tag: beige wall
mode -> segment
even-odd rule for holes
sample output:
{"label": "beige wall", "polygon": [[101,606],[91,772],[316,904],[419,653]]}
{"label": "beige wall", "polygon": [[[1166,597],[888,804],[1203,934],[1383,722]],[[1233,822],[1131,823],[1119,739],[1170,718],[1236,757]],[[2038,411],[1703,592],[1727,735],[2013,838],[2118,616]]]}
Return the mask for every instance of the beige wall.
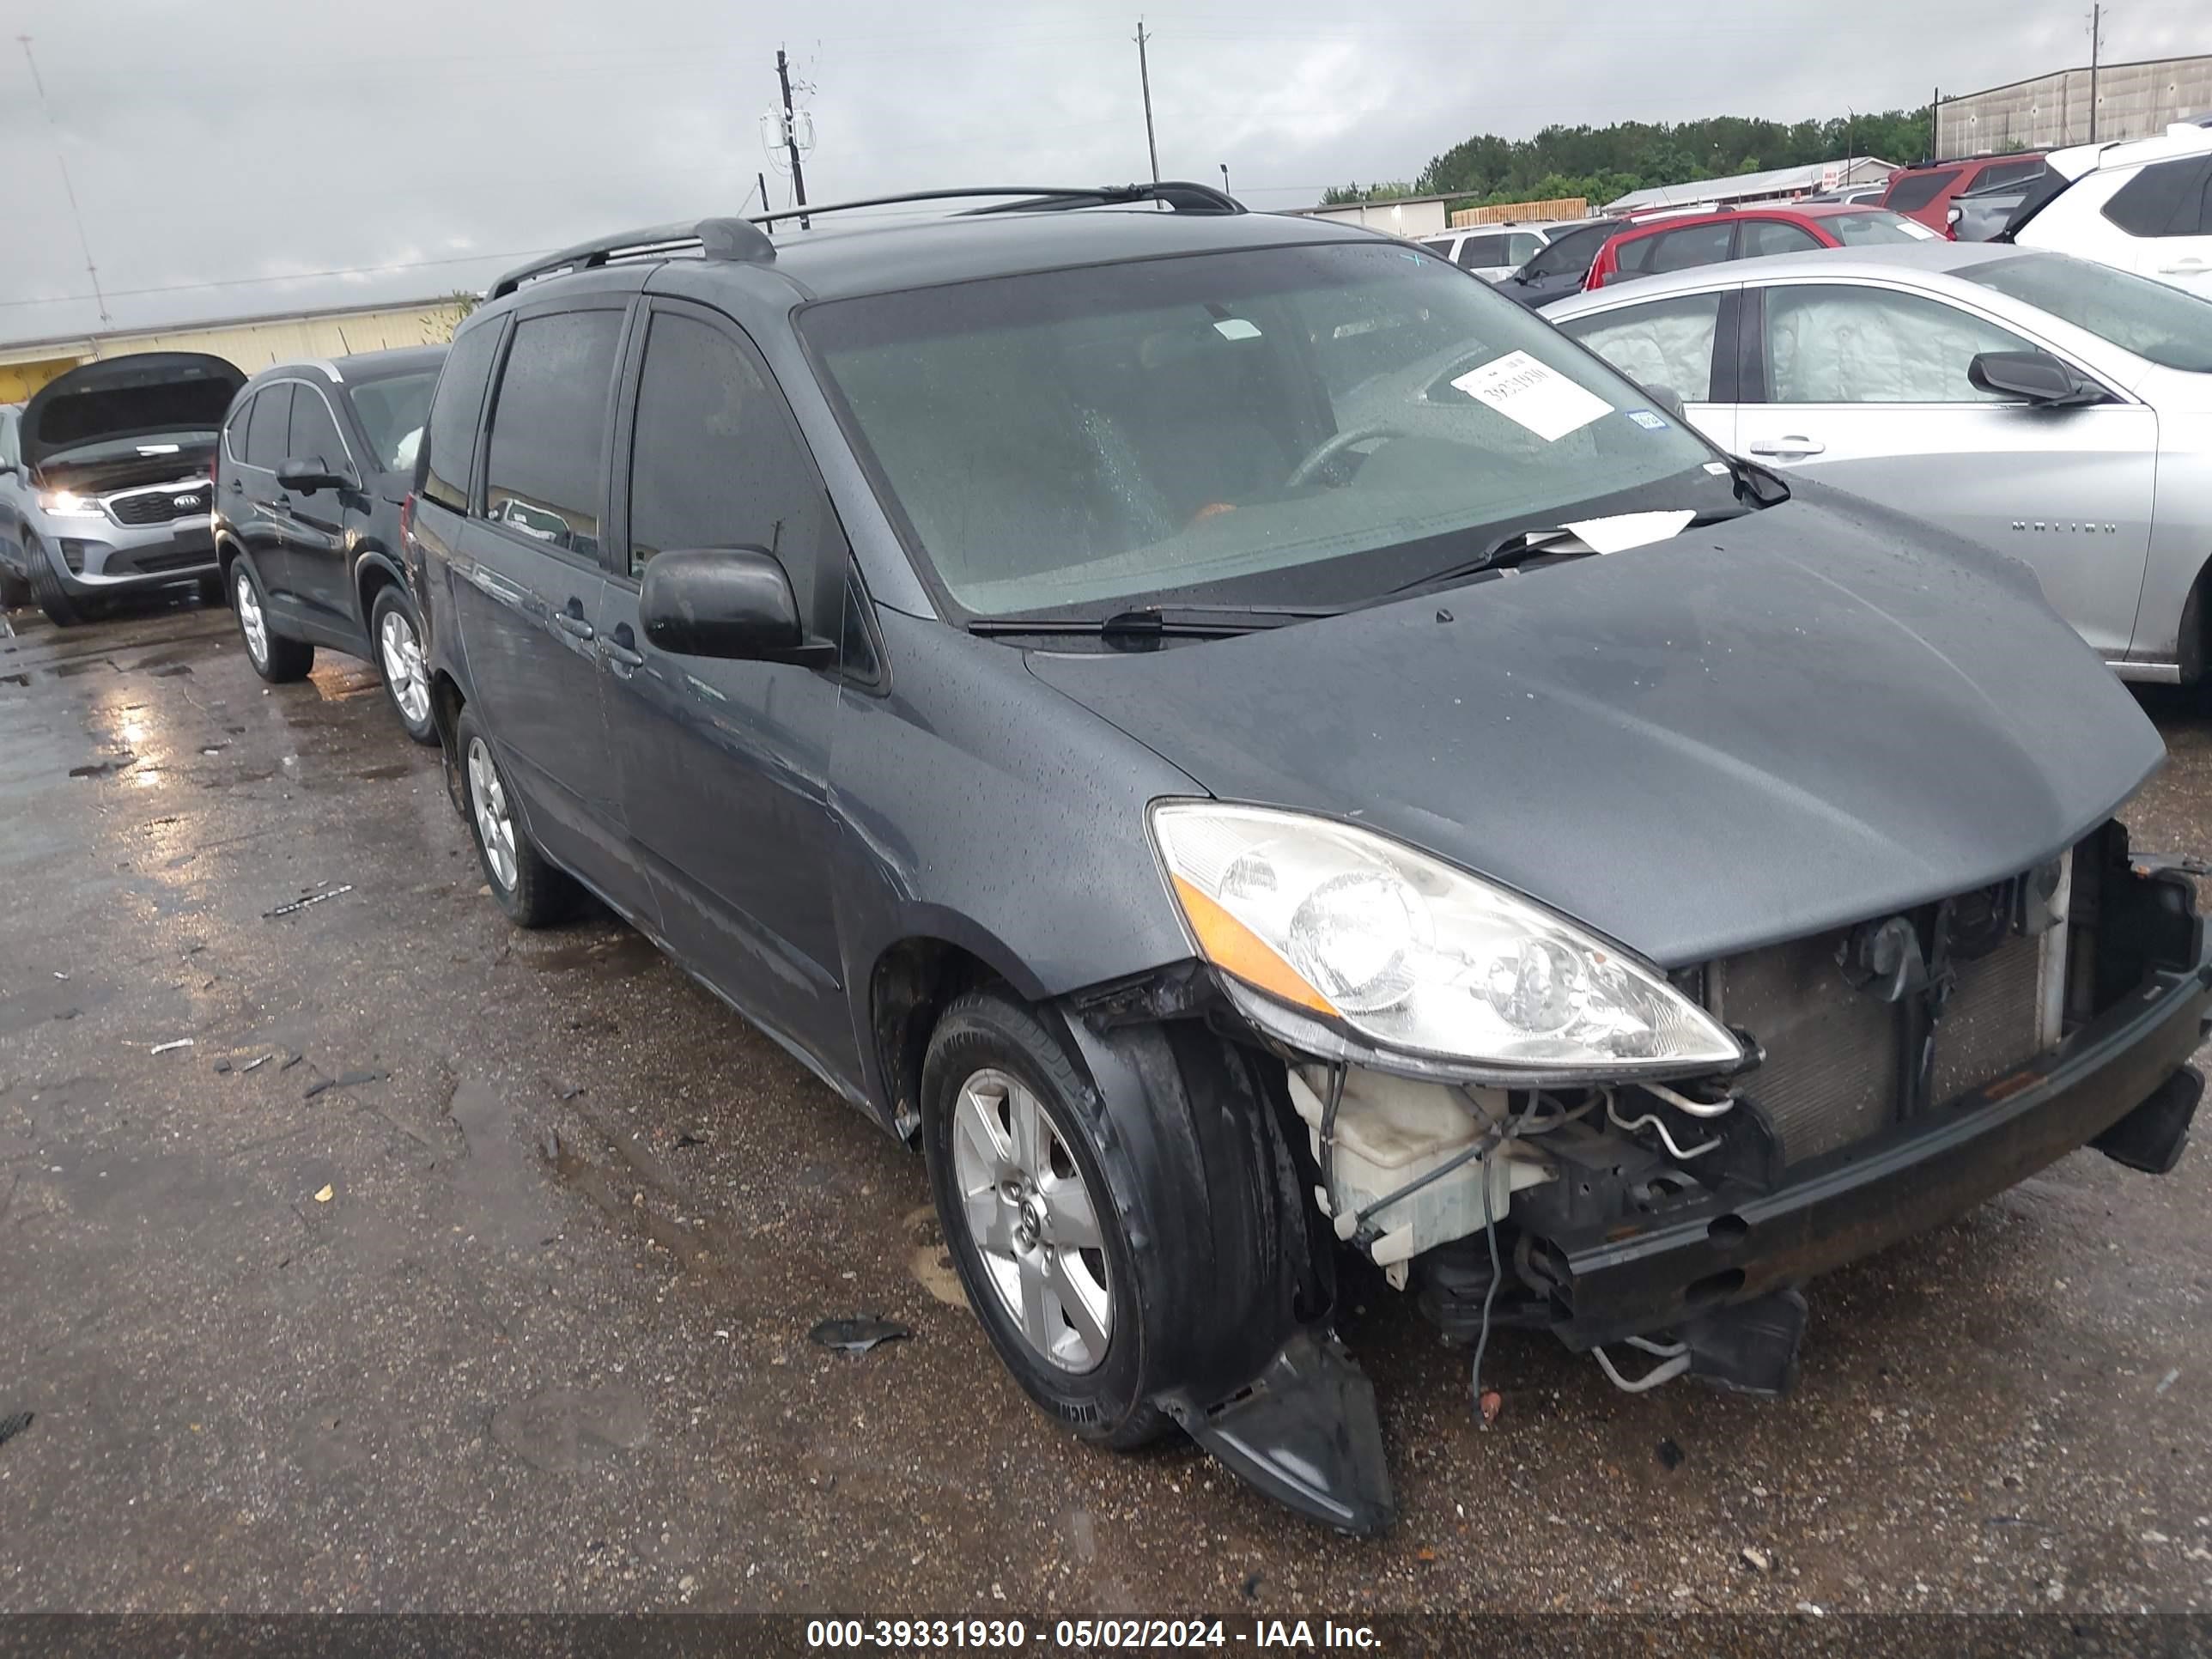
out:
{"label": "beige wall", "polygon": [[[2046,149],[2089,142],[2090,71],[2082,67],[1946,101],[1938,108],[1938,154],[1947,157],[2025,149]],[[2212,111],[2212,55],[2104,67],[2098,76],[2096,138],[2100,143],[2155,136],[2169,123]]]}
{"label": "beige wall", "polygon": [[1447,229],[1445,200],[1391,202],[1387,200],[1308,210],[1303,216],[1354,223],[1393,234],[1407,237],[1437,234]]}
{"label": "beige wall", "polygon": [[0,402],[20,402],[60,374],[82,362],[155,351],[176,350],[207,353],[224,358],[250,374],[282,362],[341,356],[373,350],[445,343],[463,314],[451,301],[426,304],[95,337],[77,342],[0,351]]}

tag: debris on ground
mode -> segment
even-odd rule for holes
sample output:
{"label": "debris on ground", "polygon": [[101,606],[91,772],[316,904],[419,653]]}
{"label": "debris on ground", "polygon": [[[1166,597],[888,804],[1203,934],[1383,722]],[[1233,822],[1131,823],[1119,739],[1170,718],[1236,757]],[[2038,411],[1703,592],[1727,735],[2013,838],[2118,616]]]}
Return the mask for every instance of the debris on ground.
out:
{"label": "debris on ground", "polygon": [[289,1070],[300,1064],[303,1058],[302,1054],[295,1052],[289,1054],[280,1067],[280,1071]]}
{"label": "debris on ground", "polygon": [[333,1086],[333,1080],[329,1079],[320,1079],[308,1085],[304,1092],[303,1098],[311,1100],[315,1098]]}
{"label": "debris on ground", "polygon": [[229,1073],[233,1069],[233,1064],[228,1058],[216,1060],[214,1063],[213,1069],[218,1074]]}
{"label": "debris on ground", "polygon": [[72,1006],[52,1016],[55,1020],[65,1022],[80,1018],[82,1012],[81,1008]]}
{"label": "debris on ground", "polygon": [[35,1413],[29,1411],[20,1411],[0,1417],[0,1445],[3,1445],[23,1432],[34,1419]]}
{"label": "debris on ground", "polygon": [[336,1079],[334,1087],[351,1087],[384,1079],[389,1073],[372,1070],[356,1070],[342,1073]]}
{"label": "debris on ground", "polygon": [[673,1144],[676,1150],[682,1150],[707,1145],[705,1139],[688,1132],[683,1132],[678,1134]]}
{"label": "debris on ground", "polygon": [[1758,1573],[1767,1574],[1772,1571],[1773,1560],[1770,1553],[1755,1547],[1746,1547],[1741,1553],[1741,1559],[1747,1565]]}
{"label": "debris on ground", "polygon": [[585,1085],[568,1082],[564,1080],[556,1080],[556,1095],[559,1099],[565,1102],[573,1099],[586,1091]]}
{"label": "debris on ground", "polygon": [[828,1319],[818,1323],[809,1331],[810,1339],[820,1346],[857,1355],[865,1354],[883,1343],[911,1338],[915,1334],[908,1328],[878,1316]]}
{"label": "debris on ground", "polygon": [[351,883],[335,887],[309,892],[298,898],[283,904],[264,914],[264,919],[273,919],[294,914],[305,908],[354,890]]}
{"label": "debris on ground", "polygon": [[319,1204],[326,1204],[331,1201],[335,1195],[334,1185],[326,1184],[313,1194],[313,1200]]}
{"label": "debris on ground", "polygon": [[1680,1447],[1670,1437],[1662,1437],[1656,1446],[1656,1456],[1664,1468],[1671,1471],[1680,1467],[1685,1460],[1686,1455]]}
{"label": "debris on ground", "polygon": [[265,1054],[250,1062],[240,1069],[241,1074],[252,1072],[267,1062],[275,1056]]}
{"label": "debris on ground", "polygon": [[2160,1396],[2165,1395],[2181,1374],[2179,1367],[2168,1370],[2162,1377],[2154,1389],[2154,1394]]}
{"label": "debris on ground", "polygon": [[149,1048],[149,1053],[156,1055],[167,1052],[193,1047],[195,1039],[189,1037],[173,1040],[155,1045]]}
{"label": "debris on ground", "polygon": [[98,762],[70,768],[69,775],[72,778],[88,778],[101,776],[123,770],[135,763],[136,757],[127,753],[120,756],[108,757]]}
{"label": "debris on ground", "polygon": [[1486,1428],[1494,1425],[1502,1409],[1502,1394],[1497,1389],[1486,1389],[1482,1392],[1478,1403],[1482,1424]]}

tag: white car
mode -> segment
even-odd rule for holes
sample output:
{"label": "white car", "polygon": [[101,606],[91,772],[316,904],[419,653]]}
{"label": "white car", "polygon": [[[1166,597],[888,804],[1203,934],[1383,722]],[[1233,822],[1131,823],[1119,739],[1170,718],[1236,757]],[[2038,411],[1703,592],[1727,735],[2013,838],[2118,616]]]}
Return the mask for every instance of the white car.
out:
{"label": "white car", "polygon": [[2098,262],[2212,297],[2212,128],[2178,123],[2155,138],[2061,149],[2046,158],[2054,193],[2013,220],[2008,240],[2020,246],[2047,249]]}
{"label": "white car", "polygon": [[1496,282],[1516,270],[1551,240],[1550,226],[1493,225],[1471,228],[1418,239],[1419,244],[1484,281]]}
{"label": "white car", "polygon": [[1547,309],[1546,318],[1650,392],[1661,410],[1636,411],[1642,422],[1665,421],[1674,409],[1720,447],[1789,476],[1834,485],[2017,557],[2035,569],[2049,603],[2126,679],[2194,684],[2212,664],[2212,302],[2124,272],[2034,249],[1936,240],[1752,259],[1673,272],[1582,295]]}

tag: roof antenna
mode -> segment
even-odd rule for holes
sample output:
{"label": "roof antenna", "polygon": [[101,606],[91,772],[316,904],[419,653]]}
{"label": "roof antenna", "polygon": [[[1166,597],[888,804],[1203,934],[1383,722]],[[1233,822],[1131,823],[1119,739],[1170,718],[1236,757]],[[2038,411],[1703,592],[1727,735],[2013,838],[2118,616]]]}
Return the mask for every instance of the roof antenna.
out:
{"label": "roof antenna", "polygon": [[25,52],[41,108],[54,135],[57,161],[92,284],[100,321],[105,326],[112,322],[100,287],[81,212],[61,146],[58,127],[53,118],[32,50],[32,36],[20,33],[16,38]]}

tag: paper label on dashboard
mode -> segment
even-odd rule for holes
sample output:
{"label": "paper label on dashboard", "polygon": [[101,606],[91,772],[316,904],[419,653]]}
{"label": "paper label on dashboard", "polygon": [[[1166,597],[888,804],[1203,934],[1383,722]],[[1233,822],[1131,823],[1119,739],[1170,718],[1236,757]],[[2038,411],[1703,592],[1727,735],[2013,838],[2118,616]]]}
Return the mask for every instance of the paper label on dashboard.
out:
{"label": "paper label on dashboard", "polygon": [[1457,377],[1449,384],[1490,406],[1547,441],[1553,441],[1613,410],[1613,405],[1523,351],[1516,350]]}

